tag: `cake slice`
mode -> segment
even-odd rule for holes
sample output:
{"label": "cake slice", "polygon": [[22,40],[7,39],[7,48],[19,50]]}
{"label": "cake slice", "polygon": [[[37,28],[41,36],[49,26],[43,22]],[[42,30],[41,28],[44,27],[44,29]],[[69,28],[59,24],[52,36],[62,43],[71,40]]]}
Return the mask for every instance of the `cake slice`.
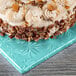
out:
{"label": "cake slice", "polygon": [[22,39],[28,41],[34,40],[37,41],[40,39],[45,39],[52,38],[57,35],[61,34],[65,32],[71,27],[73,26],[76,21],[76,0],[0,0],[0,35],[3,36],[6,34],[12,39],[14,36],[17,39]]}

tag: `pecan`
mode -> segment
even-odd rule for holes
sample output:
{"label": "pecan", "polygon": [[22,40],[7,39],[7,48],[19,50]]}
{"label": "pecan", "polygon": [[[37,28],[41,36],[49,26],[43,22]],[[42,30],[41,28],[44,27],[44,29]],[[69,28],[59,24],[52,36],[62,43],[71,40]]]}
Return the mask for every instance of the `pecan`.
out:
{"label": "pecan", "polygon": [[5,36],[5,33],[1,32],[0,31],[0,36]]}
{"label": "pecan", "polygon": [[16,35],[9,35],[9,38],[11,39]]}
{"label": "pecan", "polygon": [[0,20],[0,24],[3,22],[1,18]]}
{"label": "pecan", "polygon": [[17,39],[21,39],[23,37],[19,34],[16,34],[15,37]]}

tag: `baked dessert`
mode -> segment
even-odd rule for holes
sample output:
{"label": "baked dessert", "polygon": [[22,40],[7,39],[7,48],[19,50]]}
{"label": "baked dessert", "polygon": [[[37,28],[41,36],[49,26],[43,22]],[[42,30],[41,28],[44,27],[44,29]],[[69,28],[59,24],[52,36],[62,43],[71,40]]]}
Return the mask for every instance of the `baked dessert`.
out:
{"label": "baked dessert", "polygon": [[49,37],[52,38],[57,35],[62,34],[62,33],[67,31],[69,28],[73,26],[76,21],[76,0],[0,0],[0,35],[3,36],[6,34],[11,38],[15,37],[17,39],[21,39],[29,41],[33,40],[38,41],[40,39],[48,39]]}

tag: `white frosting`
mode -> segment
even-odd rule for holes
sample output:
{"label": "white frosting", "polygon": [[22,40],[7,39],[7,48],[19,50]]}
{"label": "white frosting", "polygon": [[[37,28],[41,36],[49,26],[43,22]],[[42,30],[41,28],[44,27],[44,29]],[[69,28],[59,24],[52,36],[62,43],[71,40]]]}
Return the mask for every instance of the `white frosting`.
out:
{"label": "white frosting", "polygon": [[23,25],[25,23],[23,19],[24,19],[24,17],[25,13],[23,8],[20,8],[19,12],[15,12],[11,9],[8,9],[6,13],[6,17],[7,21],[10,25],[14,26],[18,25],[16,26]]}
{"label": "white frosting", "polygon": [[11,7],[12,5],[15,1],[13,0],[0,0],[0,10],[5,10],[7,8]]}
{"label": "white frosting", "polygon": [[30,8],[25,16],[25,18],[29,24],[30,25],[35,24],[33,23],[41,22],[41,18],[40,18],[43,13],[41,9],[37,7],[31,7],[31,10]]}
{"label": "white frosting", "polygon": [[5,15],[7,11],[7,9],[11,7],[14,2],[14,0],[0,0],[0,18],[4,20],[5,22],[7,20]]}
{"label": "white frosting", "polygon": [[[67,9],[64,8],[65,2],[69,5],[67,6],[71,6],[70,7],[68,10],[70,10],[72,15],[73,11],[73,9],[76,5],[76,0],[54,0],[56,1],[57,9],[58,10],[49,11],[47,8],[47,4],[49,4],[50,3],[54,4],[52,2],[52,0],[51,1],[49,0],[42,0],[44,1],[48,1],[46,2],[48,3],[44,5],[42,9],[37,6],[27,5],[26,6],[25,10],[22,5],[22,8],[21,6],[18,12],[13,11],[12,8],[11,9],[13,3],[15,3],[15,0],[0,0],[0,18],[7,22],[12,26],[18,25],[18,26],[26,24],[25,23],[25,19],[28,23],[28,27],[29,26],[33,25],[31,26],[36,27],[48,26],[53,23],[55,23],[53,22],[57,20],[60,21],[62,19],[66,19],[68,17]],[[30,1],[32,0],[28,0],[24,1],[26,0],[21,0],[22,2],[27,3]],[[48,19],[51,18],[53,19],[53,21],[49,21],[46,19]],[[44,16],[45,20],[44,20],[40,17]]]}
{"label": "white frosting", "polygon": [[56,15],[58,16],[54,18],[54,22],[56,20],[60,21],[62,19],[66,19],[68,16],[68,14],[65,8],[60,5],[58,7],[59,13],[60,11],[59,15]]}
{"label": "white frosting", "polygon": [[7,20],[5,14],[6,14],[6,10],[0,10],[0,18],[5,21]]}
{"label": "white frosting", "polygon": [[53,19],[53,21],[57,21],[56,20],[60,21],[62,19],[66,19],[67,18],[67,14],[68,14],[65,8],[63,7],[61,6],[63,5],[58,5],[57,3],[57,10],[52,11],[48,11],[47,7],[47,3],[43,8],[44,13],[44,17],[48,19],[49,17]]}

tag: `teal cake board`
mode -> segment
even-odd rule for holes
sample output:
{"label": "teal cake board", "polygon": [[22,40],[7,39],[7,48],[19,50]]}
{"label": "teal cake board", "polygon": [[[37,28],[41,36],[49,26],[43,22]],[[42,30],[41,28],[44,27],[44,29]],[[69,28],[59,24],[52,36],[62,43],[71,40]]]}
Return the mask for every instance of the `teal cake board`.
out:
{"label": "teal cake board", "polygon": [[24,73],[30,70],[42,62],[46,60],[54,55],[60,51],[67,47],[75,42],[76,42],[76,23],[75,26],[74,26],[67,31],[67,32],[62,34],[62,35],[57,36],[57,38],[55,39],[50,39],[50,38],[47,40],[40,40],[37,42],[32,41],[30,42],[25,41],[21,40],[18,40],[14,38],[12,39],[8,38],[7,34],[5,37],[1,37],[0,35],[0,53],[14,66],[20,73]]}

